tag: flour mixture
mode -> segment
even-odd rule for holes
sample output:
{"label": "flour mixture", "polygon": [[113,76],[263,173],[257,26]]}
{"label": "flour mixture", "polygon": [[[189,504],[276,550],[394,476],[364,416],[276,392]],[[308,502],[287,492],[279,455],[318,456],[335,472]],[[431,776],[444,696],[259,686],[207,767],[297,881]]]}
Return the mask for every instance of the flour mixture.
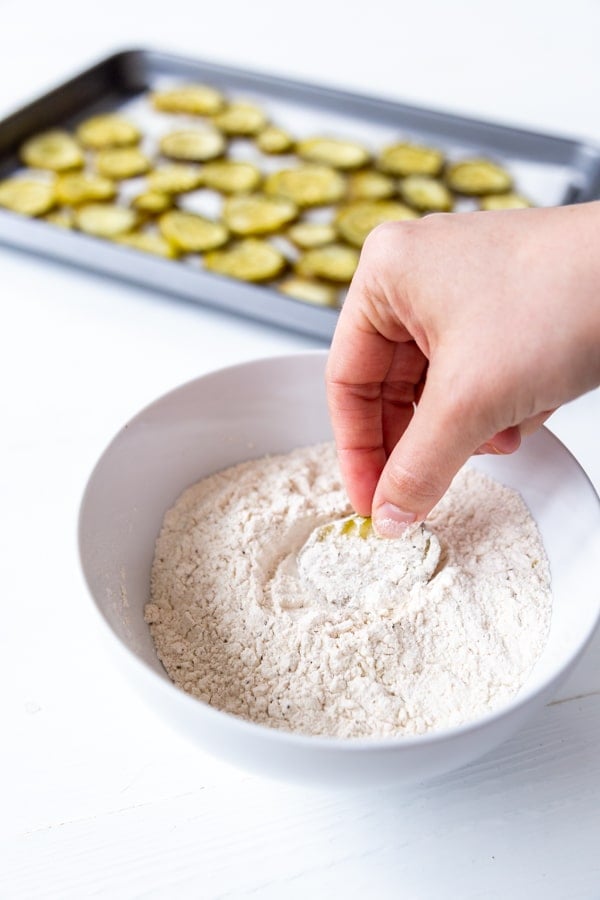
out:
{"label": "flour mixture", "polygon": [[548,565],[537,528],[520,496],[473,469],[462,470],[425,525],[411,526],[400,540],[379,540],[366,520],[352,516],[331,444],[244,463],[216,474],[187,489],[166,516],[157,544],[152,576],[152,599],[145,611],[158,654],[171,678],[181,688],[215,707],[272,727],[306,733],[347,737],[420,734],[470,721],[508,701],[520,689],[546,642],[551,612]]}

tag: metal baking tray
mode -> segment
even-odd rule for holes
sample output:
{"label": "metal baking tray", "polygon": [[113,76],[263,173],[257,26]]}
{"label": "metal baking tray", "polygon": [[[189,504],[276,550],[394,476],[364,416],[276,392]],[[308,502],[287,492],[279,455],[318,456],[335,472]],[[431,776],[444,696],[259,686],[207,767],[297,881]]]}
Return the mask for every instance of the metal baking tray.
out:
{"label": "metal baking tray", "polygon": [[[0,122],[0,178],[19,171],[18,148],[28,136],[55,126],[70,128],[93,113],[118,109],[137,122],[149,139],[173,127],[185,127],[185,117],[169,118],[151,109],[143,94],[149,90],[191,81],[210,83],[233,98],[259,103],[274,122],[290,130],[296,137],[325,134],[361,141],[374,150],[389,142],[406,140],[429,143],[441,148],[450,160],[488,154],[511,170],[519,190],[540,206],[579,202],[600,197],[600,148],[586,142],[519,129],[277,77],[143,49],[129,49],[113,54]],[[172,261],[0,209],[0,242],[197,302],[329,340],[333,333],[338,311],[286,297],[273,287],[254,285],[207,273],[198,260]],[[251,141],[237,141],[230,155],[252,160]],[[204,207],[195,206],[194,195],[185,195],[180,206],[205,213]],[[286,157],[260,160],[275,169],[287,164]],[[468,200],[458,207],[469,208]]]}

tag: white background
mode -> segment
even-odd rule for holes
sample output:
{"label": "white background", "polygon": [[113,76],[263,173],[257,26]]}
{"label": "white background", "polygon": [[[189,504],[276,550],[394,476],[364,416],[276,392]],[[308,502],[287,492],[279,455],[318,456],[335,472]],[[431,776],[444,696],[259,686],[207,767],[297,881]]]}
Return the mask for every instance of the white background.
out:
{"label": "white background", "polygon": [[[230,769],[187,743],[147,710],[111,664],[78,569],[75,539],[77,507],[88,473],[113,433],[142,406],[174,386],[212,368],[248,358],[318,346],[316,341],[237,319],[0,247],[0,401],[1,405],[0,562],[0,696],[0,898],[11,898],[399,897],[414,900],[454,898],[600,898],[600,637],[556,700],[519,735],[493,755],[466,770],[419,789],[334,793],[279,785]],[[119,47],[150,46],[600,142],[600,4],[594,0],[465,2],[274,2],[165,0],[160,3],[0,0],[0,115],[4,115],[104,54]],[[557,413],[550,424],[600,487],[600,397],[595,392]]]}

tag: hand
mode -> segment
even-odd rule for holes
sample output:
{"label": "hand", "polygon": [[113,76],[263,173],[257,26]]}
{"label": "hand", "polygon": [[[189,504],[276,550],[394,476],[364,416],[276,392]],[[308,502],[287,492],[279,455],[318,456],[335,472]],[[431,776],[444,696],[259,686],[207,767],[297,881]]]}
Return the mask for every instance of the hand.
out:
{"label": "hand", "polygon": [[335,332],[327,367],[328,402],[342,471],[353,507],[362,515],[372,514],[375,528],[381,536],[398,536],[409,522],[423,519],[440,499],[461,466],[475,452],[513,453],[523,436],[538,427],[557,406],[600,384],[600,202],[560,208],[434,215],[412,222],[387,223],[375,229],[367,239]]}

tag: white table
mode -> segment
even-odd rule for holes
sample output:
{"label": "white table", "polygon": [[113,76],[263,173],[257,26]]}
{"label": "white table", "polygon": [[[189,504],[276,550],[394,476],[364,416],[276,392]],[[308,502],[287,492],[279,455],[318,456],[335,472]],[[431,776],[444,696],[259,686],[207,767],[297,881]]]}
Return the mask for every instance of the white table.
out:
{"label": "white table", "polygon": [[[528,728],[484,761],[421,789],[339,793],[311,792],[250,777],[200,753],[146,709],[109,661],[78,567],[75,538],[77,507],[87,475],[105,444],[124,421],[157,395],[209,369],[248,358],[317,346],[318,342],[241,320],[2,248],[0,330],[2,469],[0,502],[1,642],[0,897],[5,898],[297,898],[509,898],[518,899],[600,898],[600,636],[559,695]],[[377,0],[361,5],[306,0],[294,8],[273,2],[200,4],[182,0],[156,5],[113,0],[89,7],[64,0],[0,0],[0,115],[118,46],[152,46],[600,141],[600,109],[598,105],[600,8],[587,0],[573,0],[567,5],[529,2],[401,4]],[[558,412],[550,424],[600,486],[600,397],[596,391]]]}

